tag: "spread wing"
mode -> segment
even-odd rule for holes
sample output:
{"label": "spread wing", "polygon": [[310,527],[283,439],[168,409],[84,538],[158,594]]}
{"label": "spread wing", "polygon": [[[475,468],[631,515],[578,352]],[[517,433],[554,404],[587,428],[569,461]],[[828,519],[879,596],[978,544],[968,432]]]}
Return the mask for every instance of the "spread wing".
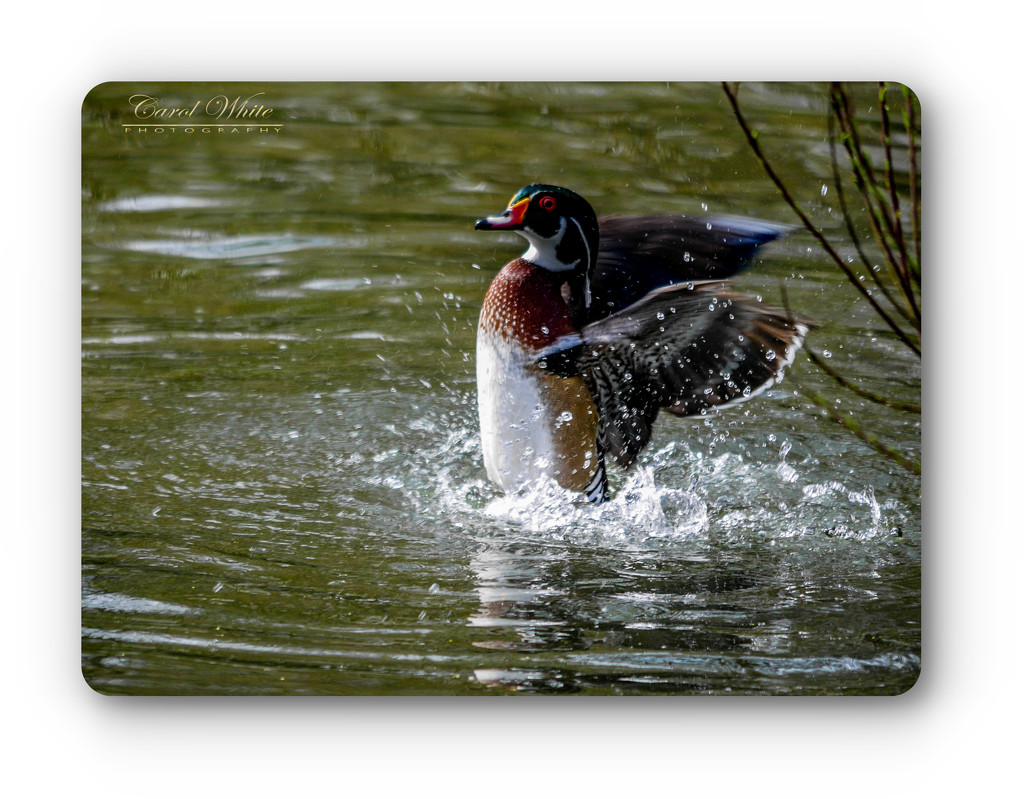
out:
{"label": "spread wing", "polygon": [[599,220],[600,238],[596,264],[590,275],[591,319],[601,318],[627,307],[656,288],[673,283],[697,280],[721,280],[734,275],[747,265],[758,247],[782,236],[794,228],[769,222],[735,217],[689,217],[678,215],[605,216]]}
{"label": "spread wing", "polygon": [[584,327],[580,334],[566,337],[540,355],[539,364],[563,375],[572,371],[581,374],[595,401],[600,416],[599,443],[622,467],[628,467],[648,442],[660,407],[685,417],[754,397],[781,379],[784,369],[791,363],[808,330],[809,323],[728,290],[721,281],[703,281],[660,287],[626,309]]}

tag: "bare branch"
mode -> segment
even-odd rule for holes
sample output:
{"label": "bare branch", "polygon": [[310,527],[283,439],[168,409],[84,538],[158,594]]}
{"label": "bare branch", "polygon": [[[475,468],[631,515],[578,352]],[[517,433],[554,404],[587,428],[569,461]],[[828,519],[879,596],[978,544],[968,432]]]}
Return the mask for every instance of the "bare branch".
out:
{"label": "bare branch", "polygon": [[809,399],[825,411],[835,422],[844,426],[852,433],[871,447],[895,462],[902,468],[916,475],[921,476],[921,462],[909,459],[897,450],[881,441],[878,437],[863,428],[853,416],[843,416],[836,411],[829,402],[819,395],[805,390],[805,392]]}
{"label": "bare branch", "polygon": [[853,221],[846,200],[846,195],[840,173],[836,150],[835,117],[835,109],[830,106],[828,119],[830,152],[833,176],[842,215],[850,238],[866,271],[870,274],[875,283],[886,298],[899,313],[920,333],[920,323],[903,304],[898,302],[890,293],[886,285],[863,250],[858,236],[853,225]]}
{"label": "bare branch", "polygon": [[806,352],[811,361],[815,364],[838,384],[858,395],[878,404],[896,409],[921,414],[921,406],[916,404],[902,402],[875,394],[855,385],[828,366],[822,358],[807,346]]}
{"label": "bare branch", "polygon": [[727,83],[723,82],[722,86],[730,102],[734,113],[755,155],[770,178],[782,194],[783,198],[801,221],[804,226],[815,238],[827,253],[846,275],[848,280],[869,303],[877,314],[904,344],[920,357],[920,348],[879,304],[838,254],[821,232],[817,229],[792,197],[784,184],[766,159],[757,140],[757,136],[748,125],[739,108],[736,93]]}

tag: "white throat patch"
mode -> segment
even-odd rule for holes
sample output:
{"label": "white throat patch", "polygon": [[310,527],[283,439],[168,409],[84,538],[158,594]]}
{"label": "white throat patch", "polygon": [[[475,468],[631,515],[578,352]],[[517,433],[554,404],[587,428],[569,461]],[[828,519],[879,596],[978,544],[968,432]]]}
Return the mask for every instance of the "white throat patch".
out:
{"label": "white throat patch", "polygon": [[566,218],[562,216],[559,229],[551,238],[544,238],[528,228],[525,228],[515,231],[528,240],[530,248],[522,255],[523,259],[553,272],[570,271],[574,269],[579,262],[579,259],[567,264],[560,261],[557,256],[556,249],[561,242],[566,232],[567,226]]}

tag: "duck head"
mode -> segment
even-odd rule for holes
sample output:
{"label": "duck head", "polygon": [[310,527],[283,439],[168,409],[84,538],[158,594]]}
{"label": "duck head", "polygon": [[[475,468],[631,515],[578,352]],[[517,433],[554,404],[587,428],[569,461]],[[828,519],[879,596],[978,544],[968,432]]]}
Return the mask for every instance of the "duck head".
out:
{"label": "duck head", "polygon": [[578,272],[586,274],[596,261],[599,234],[597,218],[590,204],[578,194],[562,187],[544,184],[531,184],[518,191],[511,199],[506,210],[502,214],[478,220],[475,226],[477,230],[512,230],[526,238],[530,246],[521,258],[552,272]]}

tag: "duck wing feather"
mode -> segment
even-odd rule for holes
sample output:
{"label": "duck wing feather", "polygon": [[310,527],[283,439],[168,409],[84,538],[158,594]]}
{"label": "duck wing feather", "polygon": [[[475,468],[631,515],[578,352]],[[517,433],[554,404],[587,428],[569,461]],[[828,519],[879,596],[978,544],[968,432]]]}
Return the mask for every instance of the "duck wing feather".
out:
{"label": "duck wing feather", "polygon": [[591,305],[590,320],[607,316],[632,304],[656,288],[673,283],[696,280],[723,279],[733,276],[749,264],[757,248],[791,231],[792,227],[758,220],[723,216],[646,215],[642,216],[610,216],[599,219],[599,247],[595,266],[590,275]]}
{"label": "duck wing feather", "polygon": [[759,395],[782,378],[811,326],[808,322],[729,290],[722,281],[699,281],[660,287],[625,309],[585,326],[579,333],[563,337],[538,356],[538,365],[560,375],[581,374],[599,411],[599,444],[621,467],[629,467],[649,441],[657,414],[662,407],[680,416],[693,416]]}

